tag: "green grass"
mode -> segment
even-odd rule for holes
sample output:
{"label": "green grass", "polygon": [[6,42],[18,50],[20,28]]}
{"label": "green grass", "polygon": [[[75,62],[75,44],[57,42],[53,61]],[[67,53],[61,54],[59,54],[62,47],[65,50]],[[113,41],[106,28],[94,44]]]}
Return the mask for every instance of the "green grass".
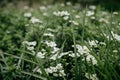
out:
{"label": "green grass", "polygon": [[22,8],[18,10],[13,8],[6,8],[0,9],[0,79],[5,80],[62,80],[119,80],[120,78],[120,40],[120,12],[109,12],[103,9],[99,6],[96,6],[96,9],[92,9],[88,6],[83,9],[78,5],[71,5],[61,6],[61,4],[56,4],[51,6],[43,7],[32,9],[34,8],[22,9]]}

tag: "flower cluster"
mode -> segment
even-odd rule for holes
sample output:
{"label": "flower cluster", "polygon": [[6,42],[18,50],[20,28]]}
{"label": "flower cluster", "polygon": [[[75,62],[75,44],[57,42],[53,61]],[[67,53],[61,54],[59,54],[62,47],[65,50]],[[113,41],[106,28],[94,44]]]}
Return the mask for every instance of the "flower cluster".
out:
{"label": "flower cluster", "polygon": [[63,77],[61,76],[66,76],[65,71],[64,73],[63,67],[61,63],[59,63],[59,65],[58,63],[56,67],[49,66],[51,67],[45,69],[46,73],[51,74],[53,74],[53,76],[58,77],[58,76]]}

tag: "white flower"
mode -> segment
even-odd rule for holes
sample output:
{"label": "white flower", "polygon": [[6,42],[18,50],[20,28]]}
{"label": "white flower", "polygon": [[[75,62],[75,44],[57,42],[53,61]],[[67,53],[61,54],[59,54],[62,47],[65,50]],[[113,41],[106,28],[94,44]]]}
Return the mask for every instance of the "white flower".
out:
{"label": "white flower", "polygon": [[75,56],[79,57],[80,57],[80,54],[78,53],[76,53],[76,56],[75,53],[73,53],[68,55],[71,57],[77,57]]}
{"label": "white flower", "polygon": [[65,75],[64,70],[60,70],[59,76],[66,76],[66,73]]}
{"label": "white flower", "polygon": [[53,51],[50,53],[55,53],[59,51],[60,49],[56,47],[53,47]]}
{"label": "white flower", "polygon": [[37,69],[36,73],[37,72],[39,72],[41,75],[42,73],[41,69]]}
{"label": "white flower", "polygon": [[79,19],[81,17],[79,15],[75,15],[75,18]]}
{"label": "white flower", "polygon": [[23,43],[21,44],[31,46],[36,46],[37,42],[35,41],[27,42],[29,41],[23,41]]}
{"label": "white flower", "polygon": [[38,52],[36,56],[39,58],[45,58],[45,53],[39,52]]}
{"label": "white flower", "polygon": [[54,60],[56,60],[58,55],[59,54],[55,54],[49,59]]}
{"label": "white flower", "polygon": [[70,18],[68,16],[64,16],[63,18],[64,20],[68,20]]}
{"label": "white flower", "polygon": [[86,46],[76,45],[76,47],[78,51],[81,55],[85,54],[85,55],[89,54],[90,51],[89,50]]}
{"label": "white flower", "polygon": [[55,36],[51,33],[44,33],[43,35],[46,36],[53,37]]}
{"label": "white flower", "polygon": [[117,15],[119,13],[117,12],[113,12],[114,15]]}
{"label": "white flower", "polygon": [[120,35],[116,34],[111,31],[112,34],[115,40],[116,39],[118,41],[120,41]]}
{"label": "white flower", "polygon": [[40,6],[40,10],[45,10],[48,9],[44,6]]}
{"label": "white flower", "polygon": [[94,56],[93,56],[89,54],[88,56],[87,54],[86,61],[88,62],[92,61],[93,65],[96,65],[97,63],[97,61]]}
{"label": "white flower", "polygon": [[70,4],[71,6],[71,2],[70,2],[65,3],[69,6]]}
{"label": "white flower", "polygon": [[87,11],[86,16],[89,16],[87,17],[94,15],[94,11]]}
{"label": "white flower", "polygon": [[95,18],[96,20],[95,16],[91,16],[90,18],[94,20]]}
{"label": "white flower", "polygon": [[56,69],[60,69],[59,70],[63,68],[62,64],[60,62],[58,65],[57,63]]}
{"label": "white flower", "polygon": [[92,40],[90,41],[89,42],[90,46],[93,47],[91,46],[97,47],[97,45],[98,41],[96,40]]}
{"label": "white flower", "polygon": [[24,13],[24,17],[31,17],[33,15],[30,13]]}
{"label": "white flower", "polygon": [[31,51],[35,50],[34,49],[34,47],[32,46],[27,46],[27,49]]}
{"label": "white flower", "polygon": [[51,72],[57,72],[57,68],[55,67],[51,67],[49,68],[53,71]]}
{"label": "white flower", "polygon": [[43,15],[44,16],[48,16],[48,13],[44,12]]}
{"label": "white flower", "polygon": [[55,42],[51,41],[49,42],[47,41],[44,43],[48,45],[46,46],[52,47],[56,47],[57,45]]}
{"label": "white flower", "polygon": [[79,23],[77,21],[71,20],[69,22],[75,25],[79,25]]}
{"label": "white flower", "polygon": [[96,6],[92,5],[88,7],[91,9],[94,10],[96,9]]}
{"label": "white flower", "polygon": [[57,11],[59,12],[54,12],[52,13],[56,16],[62,16],[60,17],[65,16],[69,16],[71,14],[67,12],[69,11]]}
{"label": "white flower", "polygon": [[32,21],[30,22],[34,24],[37,23],[42,23],[42,21],[37,18],[33,17],[32,17],[30,21]]}
{"label": "white flower", "polygon": [[47,68],[45,69],[46,73],[53,73],[53,71],[49,68]]}
{"label": "white flower", "polygon": [[96,74],[91,74],[87,73],[86,72],[85,77],[92,80],[100,80],[98,79]]}
{"label": "white flower", "polygon": [[53,76],[58,77],[58,74],[57,73],[53,73]]}
{"label": "white flower", "polygon": [[107,19],[101,18],[100,17],[99,22],[103,22],[107,24],[109,23]]}
{"label": "white flower", "polygon": [[117,53],[119,51],[117,50],[113,50],[114,53]]}
{"label": "white flower", "polygon": [[63,7],[66,5],[63,3],[59,4]]}
{"label": "white flower", "polygon": [[101,42],[98,44],[105,45],[107,44],[105,42]]}

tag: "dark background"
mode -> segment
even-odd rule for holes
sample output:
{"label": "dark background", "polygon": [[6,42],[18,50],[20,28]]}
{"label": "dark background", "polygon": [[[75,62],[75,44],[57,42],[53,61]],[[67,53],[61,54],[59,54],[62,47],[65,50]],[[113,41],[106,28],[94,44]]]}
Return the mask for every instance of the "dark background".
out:
{"label": "dark background", "polygon": [[74,6],[77,2],[77,4],[81,4],[83,6],[92,4],[95,5],[100,5],[100,6],[105,8],[106,9],[111,11],[120,10],[120,0],[0,0],[0,7],[5,7],[8,3],[12,3],[16,5],[16,4],[20,4],[18,3],[22,1],[23,3],[27,3],[30,7],[31,6],[36,3],[39,4],[47,4],[45,5],[50,4],[60,3],[61,2],[62,3],[71,2]]}

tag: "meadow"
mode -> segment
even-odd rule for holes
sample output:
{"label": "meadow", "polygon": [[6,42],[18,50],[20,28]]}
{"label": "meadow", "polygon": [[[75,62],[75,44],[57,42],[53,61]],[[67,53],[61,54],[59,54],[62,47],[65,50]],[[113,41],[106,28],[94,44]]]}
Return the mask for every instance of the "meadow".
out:
{"label": "meadow", "polygon": [[18,9],[9,7],[7,8],[0,8],[0,79],[3,80],[120,80],[120,11],[108,11],[101,7],[102,6],[89,5],[83,8],[79,5],[72,5],[68,2],[67,4],[58,4],[43,6],[36,8],[31,8],[25,5],[24,8]]}

